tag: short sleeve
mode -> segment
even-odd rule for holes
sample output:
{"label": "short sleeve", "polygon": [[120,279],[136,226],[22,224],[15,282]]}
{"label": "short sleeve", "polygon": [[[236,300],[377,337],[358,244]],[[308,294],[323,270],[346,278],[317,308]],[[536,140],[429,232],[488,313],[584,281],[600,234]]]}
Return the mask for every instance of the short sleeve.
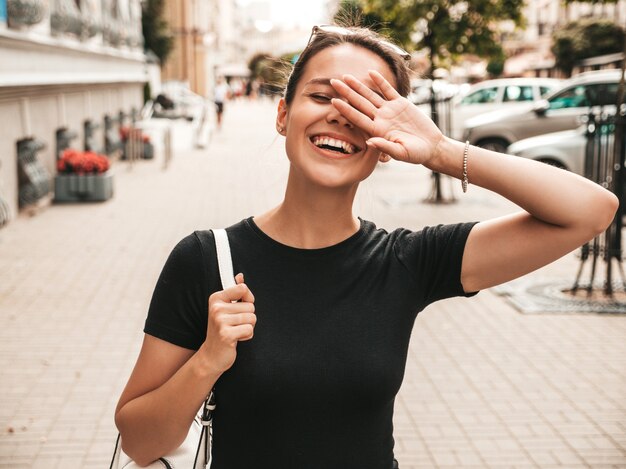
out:
{"label": "short sleeve", "polygon": [[151,301],[144,329],[145,333],[182,347],[189,349],[196,350],[200,347],[206,336],[208,306],[208,269],[204,260],[201,244],[196,235],[192,234],[186,237],[177,244],[169,256],[157,281]]}
{"label": "short sleeve", "polygon": [[394,244],[394,250],[398,259],[410,273],[416,282],[416,286],[425,305],[443,299],[456,296],[472,296],[478,292],[465,293],[461,283],[461,269],[464,250],[469,234],[476,222],[426,227],[420,231],[399,230],[397,238]]}

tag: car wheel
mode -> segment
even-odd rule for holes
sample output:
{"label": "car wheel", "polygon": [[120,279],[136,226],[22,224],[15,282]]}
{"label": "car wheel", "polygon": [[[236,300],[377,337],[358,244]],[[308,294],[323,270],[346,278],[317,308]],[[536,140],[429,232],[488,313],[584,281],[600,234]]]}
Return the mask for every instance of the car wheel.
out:
{"label": "car wheel", "polygon": [[537,161],[556,167],[562,169],[568,170],[568,169],[564,164],[559,161],[553,159],[545,158],[541,158],[543,159],[538,159]]}
{"label": "car wheel", "polygon": [[500,139],[486,139],[488,140],[483,140],[477,143],[477,146],[488,150],[497,152],[502,153],[506,153],[509,144],[505,141]]}

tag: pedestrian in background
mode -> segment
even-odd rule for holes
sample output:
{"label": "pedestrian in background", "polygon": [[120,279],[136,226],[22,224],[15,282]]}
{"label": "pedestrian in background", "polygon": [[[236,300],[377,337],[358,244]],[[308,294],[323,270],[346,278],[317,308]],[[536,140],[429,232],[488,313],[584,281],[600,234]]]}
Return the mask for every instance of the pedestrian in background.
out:
{"label": "pedestrian in background", "polygon": [[217,126],[218,130],[221,129],[223,115],[225,102],[229,99],[230,95],[230,87],[226,82],[223,77],[218,77],[214,91],[214,101],[216,108],[216,114]]}
{"label": "pedestrian in background", "polygon": [[[364,28],[314,27],[309,43],[296,63],[278,106],[276,129],[284,137],[290,168],[284,199],[277,207],[227,227],[238,286],[221,290],[212,231],[197,231],[183,239],[173,250],[156,285],[145,326],[144,342],[136,366],[120,399],[115,416],[125,452],[143,465],[174,450],[186,435],[194,415],[212,388],[216,397],[212,469],[285,468],[294,469],[318,468],[389,469],[394,468],[393,407],[403,378],[410,336],[417,314],[430,303],[454,296],[472,296],[477,292],[524,275],[559,258],[605,230],[613,218],[618,205],[616,197],[598,185],[569,172],[531,161],[489,151],[445,137],[427,116],[405,98],[410,91],[406,52]],[[521,212],[492,220],[427,227],[417,232],[401,228],[388,232],[354,215],[353,202],[358,186],[381,163],[392,159],[424,167],[460,179],[464,192],[470,182],[495,192],[521,207]]]}

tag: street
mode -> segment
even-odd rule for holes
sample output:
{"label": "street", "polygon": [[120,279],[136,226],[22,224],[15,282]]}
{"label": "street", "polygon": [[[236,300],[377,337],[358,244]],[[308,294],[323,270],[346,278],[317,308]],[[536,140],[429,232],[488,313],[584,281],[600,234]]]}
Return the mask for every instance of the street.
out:
{"label": "street", "polygon": [[[204,149],[190,149],[185,131],[174,134],[177,151],[166,170],[160,152],[153,161],[115,162],[115,196],[109,202],[50,206],[33,216],[23,213],[0,231],[0,468],[108,468],[115,441],[114,408],[141,346],[143,324],[154,285],[167,256],[177,241],[194,230],[228,226],[250,215],[262,213],[281,201],[288,168],[282,138],[275,133],[273,101],[227,102],[222,128]],[[404,383],[396,402],[395,424],[396,456],[402,468],[626,468],[626,316],[605,314],[522,314],[491,290],[470,299],[450,299],[430,306],[418,316],[413,334]],[[360,189],[354,213],[387,229],[486,219],[515,211],[515,205],[473,185],[462,195],[459,181],[444,179],[444,194],[457,196],[456,204],[436,205],[423,203],[431,188],[428,170],[393,162],[379,167]],[[528,277],[532,279],[556,278],[573,283],[579,260],[572,254]]]}

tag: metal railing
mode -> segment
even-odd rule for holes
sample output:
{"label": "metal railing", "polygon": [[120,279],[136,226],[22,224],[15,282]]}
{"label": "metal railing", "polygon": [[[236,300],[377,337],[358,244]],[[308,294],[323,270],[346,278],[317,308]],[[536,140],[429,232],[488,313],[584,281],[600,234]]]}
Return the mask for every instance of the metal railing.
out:
{"label": "metal railing", "polygon": [[[622,231],[624,211],[624,167],[626,144],[626,120],[623,111],[619,115],[603,112],[593,112],[588,115],[587,128],[587,142],[585,154],[584,173],[585,177],[601,185],[615,194],[620,200],[620,208],[612,223],[606,231],[581,247],[580,253],[581,259],[579,269],[572,290],[573,294],[580,290],[586,290],[589,296],[593,293],[600,262],[604,260],[605,276],[602,291],[605,296],[612,296],[614,291],[614,264],[617,268],[621,279],[622,288],[626,288],[626,281],[622,261]],[[581,282],[584,268],[589,263],[589,274],[587,283]]]}
{"label": "metal railing", "polygon": [[7,224],[11,217],[11,213],[10,208],[8,202],[4,199],[2,193],[3,193],[1,179],[0,177],[0,228]]}
{"label": "metal railing", "polygon": [[[430,116],[435,124],[436,124],[445,136],[450,136],[452,129],[452,119],[451,115],[452,109],[452,96],[443,97],[435,92],[434,99],[422,104],[430,104]],[[449,177],[433,171],[431,174],[431,187],[430,192],[425,201],[429,203],[443,204],[455,202],[456,200],[452,186],[452,181]],[[442,179],[447,179],[449,183],[449,198],[444,195],[442,184]]]}

